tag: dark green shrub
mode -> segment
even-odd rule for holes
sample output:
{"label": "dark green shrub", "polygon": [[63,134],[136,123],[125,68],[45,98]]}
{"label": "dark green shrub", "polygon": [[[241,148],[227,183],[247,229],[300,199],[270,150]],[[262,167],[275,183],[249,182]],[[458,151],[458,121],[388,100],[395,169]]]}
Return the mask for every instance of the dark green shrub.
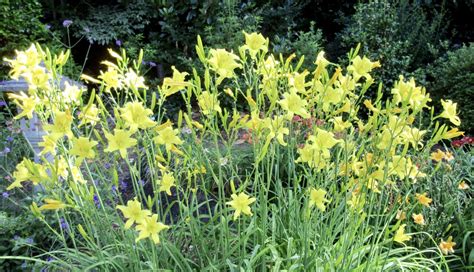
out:
{"label": "dark green shrub", "polygon": [[[40,2],[37,0],[2,0],[0,3],[0,58],[8,57],[13,54],[15,49],[21,49],[26,47],[33,41],[42,42],[46,40],[47,32],[46,26],[39,21],[42,16],[42,8]],[[0,79],[5,78],[8,71],[8,67],[2,66],[0,72]]]}
{"label": "dark green shrub", "polygon": [[310,30],[306,32],[302,31],[296,32],[290,30],[284,35],[276,35],[274,40],[273,47],[273,51],[276,53],[281,53],[285,55],[289,55],[293,53],[299,56],[305,55],[305,57],[303,65],[303,69],[312,65],[315,61],[318,53],[322,50],[323,38],[322,31],[315,28],[315,23],[311,22]]}
{"label": "dark green shrub", "polygon": [[443,13],[430,8],[430,13],[417,1],[411,3],[405,0],[396,2],[385,0],[359,4],[355,6],[356,12],[347,22],[344,30],[337,37],[344,51],[361,43],[360,52],[372,59],[378,59],[383,67],[375,72],[375,78],[387,83],[388,88],[392,86],[393,80],[397,80],[399,73],[407,76],[411,72],[435,59],[442,47],[440,42],[446,26]]}
{"label": "dark green shrub", "polygon": [[461,128],[465,131],[471,134],[474,132],[474,109],[471,102],[474,101],[474,42],[455,51],[449,52],[444,56],[435,61],[432,65],[429,66],[426,72],[426,79],[428,82],[427,90],[431,93],[434,103],[440,104],[439,99],[451,99],[458,104],[459,115],[461,119]]}

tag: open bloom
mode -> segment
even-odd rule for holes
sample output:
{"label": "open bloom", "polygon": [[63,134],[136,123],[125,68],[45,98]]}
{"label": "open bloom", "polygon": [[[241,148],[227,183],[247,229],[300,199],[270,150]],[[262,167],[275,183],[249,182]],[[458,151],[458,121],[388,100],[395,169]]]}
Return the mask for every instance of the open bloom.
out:
{"label": "open bloom", "polygon": [[132,200],[127,201],[127,206],[119,205],[118,204],[117,209],[121,210],[123,214],[124,217],[128,219],[125,225],[125,229],[129,229],[133,224],[134,223],[140,223],[144,221],[146,217],[150,215],[152,213],[148,210],[142,210],[141,205],[141,203],[136,199]]}
{"label": "open bloom", "polygon": [[404,244],[405,241],[407,241],[411,240],[411,237],[409,235],[405,234],[405,228],[406,224],[402,224],[398,229],[395,234],[394,238],[394,242],[395,241],[399,243]]}
{"label": "open bloom", "polygon": [[464,181],[461,181],[458,186],[458,189],[462,190],[466,190],[470,188],[468,184]]}
{"label": "open bloom", "polygon": [[190,83],[185,81],[185,77],[189,74],[185,72],[179,72],[173,65],[172,67],[173,73],[173,77],[165,77],[163,81],[163,84],[161,90],[162,94],[165,98],[186,88],[186,87],[191,85]]}
{"label": "open bloom", "polygon": [[209,93],[208,91],[204,91],[198,97],[198,103],[200,107],[203,114],[208,115],[213,113],[214,112],[221,112],[221,107],[220,109],[219,101],[216,94]]}
{"label": "open bloom", "polygon": [[268,44],[269,42],[262,34],[258,33],[253,33],[249,34],[244,31],[245,39],[246,43],[242,48],[249,51],[250,54],[253,59],[256,55],[261,49],[264,53],[268,51]]}
{"label": "open bloom", "polygon": [[219,76],[217,83],[218,86],[221,83],[223,79],[228,78],[232,78],[234,75],[234,69],[242,67],[237,61],[240,59],[236,55],[223,49],[211,49],[210,52],[211,57],[208,61],[212,70],[214,70]]}
{"label": "open bloom", "polygon": [[447,101],[441,100],[442,105],[444,110],[439,116],[451,120],[449,121],[455,125],[455,126],[459,126],[461,124],[461,120],[460,119],[457,115],[456,111],[457,105],[457,103],[454,103],[450,100],[445,100]]}
{"label": "open bloom", "polygon": [[447,241],[441,240],[441,242],[439,246],[440,249],[443,253],[444,254],[454,253],[454,246],[457,244],[454,242],[452,242],[452,236],[449,236],[448,240]]}
{"label": "open bloom", "polygon": [[169,195],[171,195],[171,187],[175,187],[174,180],[175,182],[175,178],[174,178],[172,173],[164,173],[163,172],[161,181],[159,183],[160,186],[159,189],[160,192],[165,192]]}
{"label": "open bloom", "polygon": [[153,139],[157,145],[165,145],[165,146],[167,150],[171,150],[175,145],[180,145],[184,142],[178,137],[179,132],[177,129],[173,129],[170,125],[158,131],[158,136],[154,137]]}
{"label": "open bloom", "polygon": [[420,204],[424,206],[429,207],[432,201],[432,199],[428,197],[427,198],[427,193],[422,193],[424,194],[416,194],[416,198]]}
{"label": "open bloom", "polygon": [[310,192],[310,196],[309,205],[310,207],[315,206],[319,209],[324,212],[326,208],[325,204],[329,202],[329,199],[326,199],[325,196],[327,192],[326,191],[322,189],[318,189],[312,188]]}
{"label": "open bloom", "polygon": [[247,194],[243,193],[239,193],[241,194],[233,194],[231,195],[232,199],[233,200],[228,202],[225,204],[231,205],[235,210],[234,216],[233,219],[235,220],[239,217],[241,213],[243,213],[247,215],[253,215],[251,211],[250,204],[251,204],[257,200],[253,197],[249,197]]}
{"label": "open bloom", "polygon": [[125,122],[125,125],[130,128],[130,130],[134,132],[138,129],[144,129],[152,127],[156,124],[150,117],[153,113],[151,110],[145,107],[139,102],[129,102],[124,105],[124,107],[120,109],[121,112],[121,116]]}
{"label": "open bloom", "polygon": [[137,225],[136,229],[140,232],[138,237],[136,238],[136,242],[137,242],[142,239],[150,237],[156,245],[160,243],[159,234],[162,230],[170,229],[169,228],[169,226],[157,221],[158,217],[157,213],[152,215],[152,216],[145,217],[143,221],[141,221],[139,225]]}
{"label": "open bloom", "polygon": [[422,213],[418,214],[414,213],[412,216],[413,219],[415,223],[421,225],[425,225],[425,221]]}
{"label": "open bloom", "polygon": [[93,148],[95,146],[98,144],[96,141],[92,141],[85,137],[81,137],[77,138],[73,138],[72,141],[73,148],[70,150],[70,154],[78,157],[78,163],[79,165],[82,161],[82,160],[86,158],[90,158],[91,159],[95,157],[95,152]]}
{"label": "open bloom", "polygon": [[311,117],[309,113],[308,113],[306,109],[307,103],[307,101],[301,98],[296,92],[297,91],[293,89],[290,93],[283,93],[284,99],[283,99],[279,101],[278,102],[282,108],[288,112],[289,119],[293,118],[294,114],[300,115],[301,117],[305,118],[309,118]]}
{"label": "open bloom", "polygon": [[105,137],[108,139],[109,143],[108,147],[103,151],[110,152],[112,152],[117,150],[119,151],[122,158],[125,158],[127,155],[127,148],[133,147],[137,144],[137,140],[130,137],[132,133],[133,132],[129,131],[118,129],[114,129],[114,134],[111,134],[107,132],[105,132]]}

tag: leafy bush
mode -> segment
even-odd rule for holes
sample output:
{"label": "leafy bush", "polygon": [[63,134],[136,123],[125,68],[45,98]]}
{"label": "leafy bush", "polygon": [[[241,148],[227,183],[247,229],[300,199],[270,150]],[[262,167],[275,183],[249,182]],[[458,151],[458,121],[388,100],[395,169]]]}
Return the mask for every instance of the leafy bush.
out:
{"label": "leafy bush", "polygon": [[[33,41],[44,42],[47,36],[47,31],[44,24],[40,22],[42,15],[42,8],[40,2],[37,0],[6,0],[0,2],[0,56],[4,57],[13,55],[15,49],[22,49],[32,43]],[[0,80],[6,76],[7,69],[3,68],[0,71]]]}
{"label": "leafy bush", "polygon": [[[52,161],[34,162],[26,158],[17,165],[7,189],[16,193],[29,184],[42,185],[45,194],[32,200],[28,210],[46,227],[57,242],[40,255],[14,257],[36,263],[43,268],[62,270],[229,270],[328,270],[339,271],[362,270],[448,270],[454,260],[464,267],[459,246],[464,243],[457,230],[424,232],[427,222],[435,221],[430,212],[446,204],[449,209],[465,210],[473,191],[467,186],[455,190],[451,183],[445,195],[425,183],[452,158],[448,152],[432,154],[432,148],[442,140],[453,139],[461,134],[452,124],[459,123],[454,104],[447,100],[440,115],[427,117],[423,112],[431,108],[426,90],[401,76],[391,91],[392,96],[385,100],[380,89],[375,100],[364,100],[364,94],[374,82],[371,72],[381,64],[358,55],[357,49],[350,52],[347,66],[330,63],[320,51],[310,72],[300,70],[300,58],[276,56],[269,53],[269,41],[262,34],[250,33],[237,53],[220,48],[205,49],[199,36],[195,49],[203,69],[184,72],[175,67],[156,92],[148,88],[140,71],[141,59],[130,62],[124,50],[120,53],[108,50],[113,61],[104,62],[107,68],[97,78],[86,75],[81,77],[100,86],[85,100],[81,89],[60,90],[47,79],[37,83],[36,79],[58,76],[37,68],[42,60],[48,70],[59,71],[67,59],[50,56],[38,45],[17,53],[28,58],[10,60],[13,78],[34,72],[36,78],[26,77],[35,87],[27,94],[9,96],[24,110],[15,118],[30,118],[33,112],[37,113],[47,133],[43,139],[43,154],[54,154]],[[182,95],[185,105],[175,123],[164,119],[163,104],[174,94]],[[250,112],[240,112],[235,102],[231,109],[221,107],[222,96],[245,100]],[[360,120],[357,113],[363,106],[370,111],[368,120]],[[68,223],[69,231],[63,232],[62,223]],[[453,194],[459,202],[454,205],[450,204]],[[425,117],[429,126],[422,127]]]}
{"label": "leafy bush", "polygon": [[302,31],[296,32],[296,33],[290,29],[281,37],[277,34],[273,45],[273,51],[277,54],[281,53],[288,56],[294,53],[299,56],[305,56],[304,62],[302,68],[310,68],[316,59],[318,53],[322,48],[323,39],[321,30],[315,28],[315,23],[311,21],[310,30],[306,32]]}
{"label": "leafy bush", "polygon": [[450,99],[458,103],[459,107],[459,114],[462,120],[461,128],[470,134],[474,133],[474,109],[471,102],[474,101],[474,44],[472,43],[451,52],[437,60],[424,71],[428,82],[428,87],[433,96],[433,100],[439,105],[441,99]]}
{"label": "leafy bush", "polygon": [[342,48],[350,48],[361,42],[361,53],[371,58],[379,60],[383,68],[373,74],[387,86],[391,86],[400,74],[407,76],[411,72],[435,59],[439,54],[442,47],[440,43],[446,28],[443,12],[438,12],[432,8],[427,12],[419,1],[400,1],[396,2],[384,0],[380,1],[371,1],[367,3],[360,3],[355,6],[356,13],[346,20],[346,28],[337,36]]}

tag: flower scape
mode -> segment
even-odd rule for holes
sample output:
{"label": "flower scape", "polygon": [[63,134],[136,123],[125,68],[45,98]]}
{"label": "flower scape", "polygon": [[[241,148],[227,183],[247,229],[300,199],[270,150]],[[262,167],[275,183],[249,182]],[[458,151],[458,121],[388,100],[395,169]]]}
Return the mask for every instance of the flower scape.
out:
{"label": "flower scape", "polygon": [[[268,40],[260,33],[244,33],[246,43],[236,53],[222,48],[205,48],[199,36],[196,49],[201,65],[186,73],[173,66],[173,77],[167,77],[157,89],[149,88],[140,71],[141,59],[130,61],[124,50],[120,52],[109,50],[111,61],[106,60],[98,78],[82,74],[82,79],[94,87],[63,91],[55,84],[69,54],[54,55],[37,44],[24,51],[17,51],[17,58],[10,60],[12,78],[25,77],[30,87],[28,92],[10,96],[22,110],[16,118],[30,118],[36,113],[47,133],[41,142],[43,159],[34,162],[27,158],[18,164],[8,188],[9,192],[25,189],[30,183],[41,189],[41,197],[32,201],[30,210],[58,240],[54,247],[32,258],[58,270],[91,269],[122,271],[358,271],[403,270],[434,271],[443,270],[459,244],[444,230],[428,232],[428,228],[437,221],[435,209],[444,205],[432,185],[436,173],[447,169],[455,157],[447,151],[433,150],[433,146],[464,134],[456,128],[462,122],[457,115],[456,102],[443,100],[439,115],[433,115],[430,96],[415,80],[401,77],[391,87],[378,83],[371,73],[376,69],[383,69],[379,63],[358,54],[359,48],[350,51],[346,67],[330,62],[320,51],[311,70],[300,70],[304,57],[292,55],[288,58],[270,53]],[[173,120],[166,118],[166,101],[177,97],[185,100],[185,106]],[[459,194],[469,194],[469,180],[455,180],[451,187]],[[376,96],[366,96],[370,87],[379,90]],[[59,225],[66,225],[69,231],[64,232]]]}

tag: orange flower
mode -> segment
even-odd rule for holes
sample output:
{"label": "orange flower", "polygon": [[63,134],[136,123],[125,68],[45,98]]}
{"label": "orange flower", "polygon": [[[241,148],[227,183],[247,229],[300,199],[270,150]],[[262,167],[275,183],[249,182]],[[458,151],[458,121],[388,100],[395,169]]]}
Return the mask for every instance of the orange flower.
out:
{"label": "orange flower", "polygon": [[444,254],[454,253],[454,249],[452,248],[457,244],[454,242],[452,242],[452,236],[449,236],[448,240],[447,241],[441,240],[441,242],[439,246],[440,249],[443,253]]}
{"label": "orange flower", "polygon": [[413,219],[415,223],[421,225],[425,225],[425,223],[423,215],[421,213],[419,214],[414,213],[412,216]]}
{"label": "orange flower", "polygon": [[432,199],[428,197],[427,198],[427,193],[422,193],[424,194],[416,194],[416,198],[420,204],[424,206],[429,207],[432,201]]}

